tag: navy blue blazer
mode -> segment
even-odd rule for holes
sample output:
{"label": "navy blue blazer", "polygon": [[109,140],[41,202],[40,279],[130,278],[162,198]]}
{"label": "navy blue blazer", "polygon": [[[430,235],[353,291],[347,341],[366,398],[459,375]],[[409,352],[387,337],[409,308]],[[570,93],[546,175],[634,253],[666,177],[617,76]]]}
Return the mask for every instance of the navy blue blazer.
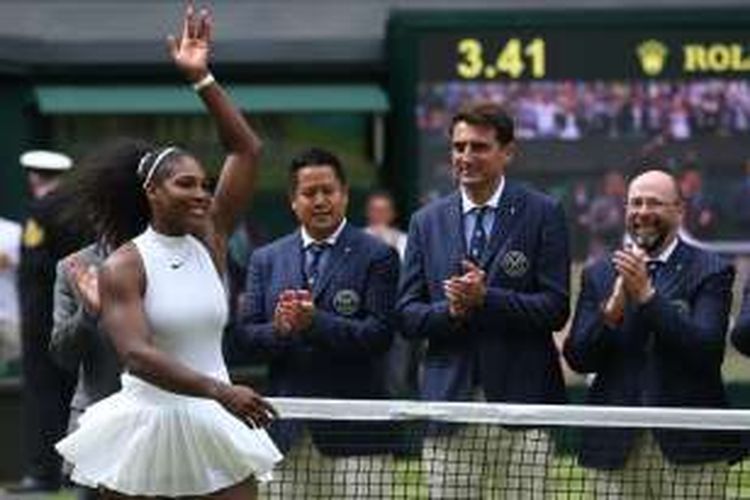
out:
{"label": "navy blue blazer", "polygon": [[[393,315],[400,259],[394,249],[347,223],[330,252],[313,292],[316,309],[311,328],[287,339],[276,336],[272,323],[275,307],[282,290],[306,288],[303,272],[304,251],[300,231],[295,232],[252,252],[247,278],[247,299],[244,304],[236,345],[249,357],[269,361],[268,395],[283,397],[305,397],[359,399],[383,398],[387,396],[384,372],[385,355],[391,345],[394,322]],[[321,452],[331,455],[347,455],[383,452],[389,443],[372,433],[379,432],[372,424],[319,423],[311,422],[310,427],[313,440]],[[281,422],[270,430],[283,450],[292,446],[302,431],[301,422]]]}
{"label": "navy blue blazer", "polygon": [[569,268],[568,237],[563,210],[558,202],[521,184],[506,180],[492,232],[480,264],[486,272],[488,289],[485,304],[474,312],[465,325],[456,324],[449,316],[448,303],[443,290],[443,280],[462,272],[461,263],[467,256],[460,193],[456,192],[419,210],[411,220],[397,307],[403,333],[407,337],[428,339],[421,391],[424,400],[469,401],[477,384],[481,387],[488,401],[535,403],[563,403],[566,399],[558,352],[551,333],[564,327],[569,314]]}
{"label": "navy blue blazer", "polygon": [[[587,404],[599,405],[723,408],[728,406],[721,374],[735,268],[716,255],[679,242],[670,258],[654,279],[655,295],[643,305],[628,305],[621,325],[613,329],[603,323],[602,305],[611,293],[617,273],[610,259],[600,260],[584,270],[580,295],[569,335],[564,344],[564,356],[573,369],[581,373],[594,373],[595,377],[587,395]],[[696,463],[737,458],[741,453],[738,435],[734,433],[654,430],[654,436],[666,458],[675,463]],[[633,444],[636,430],[584,428],[582,432],[581,463],[586,466],[609,469],[622,467]]]}
{"label": "navy blue blazer", "polygon": [[743,292],[743,297],[741,309],[731,333],[731,341],[737,350],[746,356],[750,356],[750,279],[745,284]]}

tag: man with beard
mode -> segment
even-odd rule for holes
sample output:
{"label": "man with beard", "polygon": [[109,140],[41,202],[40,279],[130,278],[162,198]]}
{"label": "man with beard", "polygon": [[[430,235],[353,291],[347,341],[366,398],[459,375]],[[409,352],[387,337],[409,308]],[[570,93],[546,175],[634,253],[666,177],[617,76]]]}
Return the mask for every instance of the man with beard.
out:
{"label": "man with beard", "polygon": [[[667,173],[654,170],[639,175],[630,183],[626,207],[626,244],[609,258],[599,260],[584,270],[581,290],[571,330],[564,347],[565,358],[575,371],[596,374],[587,396],[587,404],[625,406],[728,407],[721,372],[734,274],[733,267],[714,254],[691,246],[680,240],[678,231],[685,209],[675,179]],[[738,437],[732,433],[683,430],[587,429],[583,431],[579,461],[592,469],[594,496],[632,499],[685,498],[688,493],[696,498],[724,498],[729,462],[741,454]]]}

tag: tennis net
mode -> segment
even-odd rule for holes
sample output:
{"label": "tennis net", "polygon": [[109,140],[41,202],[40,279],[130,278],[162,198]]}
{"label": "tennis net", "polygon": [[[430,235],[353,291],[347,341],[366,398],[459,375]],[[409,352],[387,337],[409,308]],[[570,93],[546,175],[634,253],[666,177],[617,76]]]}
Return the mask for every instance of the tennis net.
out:
{"label": "tennis net", "polygon": [[281,416],[272,429],[275,441],[287,452],[272,481],[260,486],[260,499],[535,499],[750,498],[750,460],[744,461],[746,445],[745,435],[750,428],[750,411],[701,409],[608,407],[575,405],[529,405],[482,403],[425,402],[390,400],[333,400],[298,398],[270,398]]}

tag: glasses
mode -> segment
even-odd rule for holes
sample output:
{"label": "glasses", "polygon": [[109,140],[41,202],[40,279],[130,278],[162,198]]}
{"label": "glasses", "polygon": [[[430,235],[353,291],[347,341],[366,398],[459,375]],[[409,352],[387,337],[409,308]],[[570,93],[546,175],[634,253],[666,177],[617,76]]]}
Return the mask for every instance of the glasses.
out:
{"label": "glasses", "polygon": [[634,198],[627,200],[625,204],[626,208],[634,210],[645,208],[649,210],[659,210],[669,206],[675,206],[680,203],[677,201],[665,201],[654,198]]}

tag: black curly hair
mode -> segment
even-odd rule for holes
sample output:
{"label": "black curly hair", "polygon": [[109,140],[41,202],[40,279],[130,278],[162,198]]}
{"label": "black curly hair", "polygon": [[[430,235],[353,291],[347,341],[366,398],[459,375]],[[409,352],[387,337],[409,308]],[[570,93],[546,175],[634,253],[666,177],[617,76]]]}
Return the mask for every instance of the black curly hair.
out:
{"label": "black curly hair", "polygon": [[[97,239],[112,248],[116,248],[141,233],[147,226],[151,215],[144,185],[148,172],[155,168],[149,183],[158,184],[170,175],[174,162],[180,157],[188,154],[182,150],[175,148],[163,155],[167,148],[155,148],[152,144],[139,139],[119,138],[108,142],[84,158],[80,165],[73,171],[63,190],[68,202],[61,217],[73,224],[85,224],[95,235]],[[153,165],[160,156],[159,165]]]}

